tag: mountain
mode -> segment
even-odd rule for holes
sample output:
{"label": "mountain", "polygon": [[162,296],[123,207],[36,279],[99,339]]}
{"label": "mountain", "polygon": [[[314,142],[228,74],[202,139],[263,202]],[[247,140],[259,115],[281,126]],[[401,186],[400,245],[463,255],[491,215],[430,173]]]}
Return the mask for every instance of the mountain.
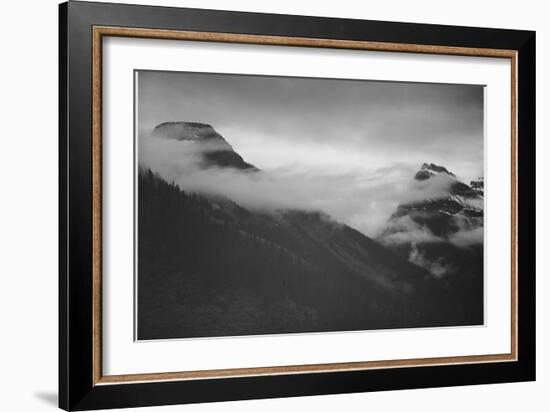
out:
{"label": "mountain", "polygon": [[202,154],[202,166],[206,168],[214,166],[221,167],[231,167],[239,170],[256,171],[256,167],[244,161],[242,157],[234,151],[230,144],[218,133],[214,129],[211,125],[194,122],[165,122],[156,126],[153,131],[152,135],[154,138],[191,142],[200,147],[199,150]]}
{"label": "mountain", "polygon": [[429,163],[423,163],[420,170],[416,173],[415,178],[417,180],[425,180],[430,178],[441,173],[442,174],[450,176],[456,179],[456,175],[448,171],[445,167],[436,165],[432,163],[428,164]]}
{"label": "mountain", "polygon": [[479,194],[483,196],[484,192],[484,179],[481,177],[474,180],[472,180],[469,186]]}
{"label": "mountain", "polygon": [[381,241],[388,245],[403,243],[411,245],[421,243],[423,239],[428,243],[441,242],[460,243],[460,238],[466,232],[470,231],[478,233],[483,229],[483,211],[484,201],[482,191],[477,187],[471,187],[458,180],[455,175],[442,166],[424,163],[416,174],[412,183],[419,195],[426,192],[426,196],[409,203],[400,204],[391,217],[387,227],[380,237]]}
{"label": "mountain", "polygon": [[437,178],[447,178],[449,184],[446,192],[434,197],[424,199],[410,204],[400,205],[401,211],[424,210],[429,210],[442,212],[453,215],[462,214],[471,217],[483,217],[483,194],[479,187],[483,187],[482,183],[472,182],[473,187],[459,181],[454,174],[448,171],[445,167],[432,164],[424,163],[419,171],[415,174],[415,180],[420,181],[427,181],[427,186]]}
{"label": "mountain", "polygon": [[466,305],[472,309],[471,314],[482,323],[484,278],[483,273],[483,240],[484,204],[482,184],[475,183],[470,186],[458,180],[455,175],[442,166],[424,163],[416,174],[411,184],[419,195],[426,194],[418,200],[400,205],[390,218],[386,228],[378,238],[380,242],[397,254],[426,269],[442,284],[452,302],[458,305]]}
{"label": "mountain", "polygon": [[[189,192],[164,180],[150,169],[140,168],[138,180],[138,339],[149,339],[315,332],[474,324],[478,319],[472,317],[469,310],[455,306],[443,284],[425,268],[413,263],[405,256],[320,212],[297,210],[260,211],[246,208],[230,199],[219,196]],[[175,122],[158,125],[151,138],[169,139],[198,145],[202,168],[227,168],[241,173],[258,172],[257,168],[244,161],[221,135],[208,125],[188,122]],[[220,162],[220,156],[232,160]],[[211,158],[210,153],[224,153]]]}

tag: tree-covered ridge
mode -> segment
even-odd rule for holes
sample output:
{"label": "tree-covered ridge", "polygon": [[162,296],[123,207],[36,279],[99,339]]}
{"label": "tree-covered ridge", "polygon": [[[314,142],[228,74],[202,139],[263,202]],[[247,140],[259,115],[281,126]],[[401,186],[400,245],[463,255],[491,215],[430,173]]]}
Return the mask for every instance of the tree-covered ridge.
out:
{"label": "tree-covered ridge", "polygon": [[293,210],[274,213],[247,210],[227,199],[188,193],[158,177],[149,170],[140,170],[138,180],[138,338],[144,339],[335,331],[428,326],[479,324],[478,310],[463,304],[468,288],[455,283],[451,285],[434,279],[427,272],[348,226],[336,223],[322,213]]}

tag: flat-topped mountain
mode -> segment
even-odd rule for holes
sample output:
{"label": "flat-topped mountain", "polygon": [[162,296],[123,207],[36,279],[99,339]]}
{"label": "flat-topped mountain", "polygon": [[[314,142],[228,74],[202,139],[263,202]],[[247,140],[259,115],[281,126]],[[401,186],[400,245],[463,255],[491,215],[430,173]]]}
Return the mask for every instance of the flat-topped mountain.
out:
{"label": "flat-topped mountain", "polygon": [[196,122],[175,121],[171,122],[164,122],[156,126],[153,131],[153,136],[182,141],[183,140],[192,140],[197,141],[215,139],[225,142],[225,140],[221,135],[217,133],[211,125]]}
{"label": "flat-topped mountain", "polygon": [[192,142],[199,146],[202,157],[202,162],[201,166],[205,168],[211,167],[230,168],[241,170],[254,171],[258,170],[256,167],[244,161],[240,155],[236,153],[230,144],[210,125],[202,123],[192,122],[178,121],[176,122],[165,122],[158,125],[153,130],[152,137],[179,141]]}

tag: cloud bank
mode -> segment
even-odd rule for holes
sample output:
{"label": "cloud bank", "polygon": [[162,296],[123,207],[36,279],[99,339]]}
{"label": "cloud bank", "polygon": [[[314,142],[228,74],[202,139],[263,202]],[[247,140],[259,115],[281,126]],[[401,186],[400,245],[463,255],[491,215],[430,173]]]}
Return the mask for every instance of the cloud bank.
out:
{"label": "cloud bank", "polygon": [[282,168],[256,172],[214,167],[204,168],[202,164],[202,154],[206,150],[217,150],[219,143],[211,143],[207,146],[191,141],[179,141],[155,138],[146,132],[140,134],[138,154],[140,166],[151,169],[167,181],[176,183],[181,189],[198,193],[224,196],[247,208],[266,211],[265,212],[289,209],[312,210],[325,212],[339,222],[345,223],[372,237],[377,236],[399,204],[419,201],[429,197],[435,198],[444,194],[452,181],[444,176],[433,179],[430,183],[413,180],[415,170],[407,166],[398,164],[391,167],[376,169],[366,175],[331,169],[306,171],[299,168]]}

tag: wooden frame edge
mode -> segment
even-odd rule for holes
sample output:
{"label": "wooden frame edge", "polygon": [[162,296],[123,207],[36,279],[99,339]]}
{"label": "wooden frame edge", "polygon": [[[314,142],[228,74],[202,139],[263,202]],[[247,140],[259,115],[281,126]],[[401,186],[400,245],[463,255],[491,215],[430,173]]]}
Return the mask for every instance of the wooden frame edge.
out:
{"label": "wooden frame edge", "polygon": [[276,375],[311,373],[324,373],[394,368],[454,365],[480,363],[509,362],[515,361],[510,354],[497,354],[493,355],[479,355],[433,358],[426,358],[391,360],[356,362],[282,366],[272,367],[240,368],[231,369],[203,370],[179,372],[169,372],[102,376],[96,383],[103,385],[108,384],[182,380],[213,379],[221,378],[248,377],[267,375],[271,376]]}
{"label": "wooden frame edge", "polygon": [[516,362],[518,359],[519,346],[518,335],[518,291],[519,287],[518,278],[518,250],[519,246],[518,241],[518,163],[518,110],[517,106],[518,92],[518,52],[514,51],[511,57],[511,157],[511,228],[512,232],[511,245],[511,326],[511,354]]}
{"label": "wooden frame edge", "polygon": [[152,29],[128,27],[118,27],[97,25],[93,27],[93,33],[101,36],[124,37],[173,40],[202,41],[247,44],[289,46],[363,50],[376,51],[433,54],[490,57],[505,57],[512,58],[515,54],[515,50],[442,46],[384,42],[345,40],[297,37],[258,35],[233,33],[190,31],[185,31],[161,29]]}
{"label": "wooden frame edge", "polygon": [[[518,276],[517,207],[518,179],[517,104],[518,54],[517,50],[460,47],[329,39],[206,32],[107,26],[92,27],[92,93],[92,186],[93,190],[92,213],[93,260],[92,264],[93,288],[93,332],[92,385],[126,384],[148,382],[246,377],[273,375],[338,372],[390,368],[418,367],[503,362],[513,362],[518,360]],[[511,321],[511,352],[506,354],[475,355],[340,363],[208,370],[117,375],[103,375],[102,369],[102,232],[102,41],[104,36],[249,44],[343,49],[464,56],[507,58],[511,60],[511,147],[512,211],[511,222],[512,226]]]}
{"label": "wooden frame edge", "polygon": [[100,32],[93,30],[92,59],[92,89],[93,93],[92,102],[92,189],[93,193],[92,206],[92,273],[93,279],[92,302],[93,306],[92,310],[93,316],[92,324],[93,344],[93,363],[92,368],[93,372],[92,381],[94,385],[101,379],[103,362],[102,351],[102,276],[102,169],[102,36]]}

